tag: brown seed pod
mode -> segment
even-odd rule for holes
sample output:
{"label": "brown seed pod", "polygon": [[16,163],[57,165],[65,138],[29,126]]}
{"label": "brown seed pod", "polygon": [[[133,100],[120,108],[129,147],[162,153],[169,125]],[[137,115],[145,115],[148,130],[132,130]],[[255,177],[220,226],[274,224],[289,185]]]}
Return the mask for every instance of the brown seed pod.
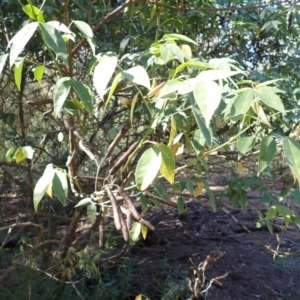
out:
{"label": "brown seed pod", "polygon": [[118,203],[110,189],[107,186],[106,190],[110,200],[113,208],[113,212],[114,222],[116,228],[119,232],[122,228],[121,221],[121,217],[120,217],[122,214]]}
{"label": "brown seed pod", "polygon": [[122,187],[118,186],[118,189],[119,193],[123,198],[128,206],[128,208],[132,215],[134,219],[151,230],[152,231],[156,230],[155,229],[153,225],[149,222],[141,217],[138,213],[131,199],[127,194]]}
{"label": "brown seed pod", "polygon": [[109,172],[109,175],[114,175],[121,167],[126,161],[129,156],[136,148],[139,144],[139,141],[137,141],[133,143],[128,149],[119,159],[112,167]]}

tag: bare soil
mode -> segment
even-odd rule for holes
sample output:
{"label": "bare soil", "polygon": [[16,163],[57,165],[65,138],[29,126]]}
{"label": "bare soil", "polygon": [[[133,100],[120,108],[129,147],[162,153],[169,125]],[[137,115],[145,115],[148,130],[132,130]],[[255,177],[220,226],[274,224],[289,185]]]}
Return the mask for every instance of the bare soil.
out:
{"label": "bare soil", "polygon": [[[248,211],[234,210],[227,199],[217,200],[217,212],[213,212],[208,200],[204,197],[187,200],[187,210],[180,215],[174,208],[166,209],[166,217],[156,227],[156,231],[148,235],[147,239],[134,248],[126,257],[106,265],[106,269],[100,269],[102,276],[101,283],[86,279],[77,286],[80,291],[82,298],[77,295],[71,285],[63,290],[57,284],[47,276],[38,273],[31,277],[21,268],[13,271],[0,282],[0,299],[100,299],[106,300],[115,299],[126,300],[133,299],[142,293],[145,297],[139,299],[164,300],[198,299],[217,300],[249,300],[253,299],[268,300],[300,300],[300,234],[299,229],[296,225],[289,226],[282,236],[282,229],[284,225],[280,219],[276,220],[273,235],[265,225],[260,228],[256,226],[261,214],[266,213],[260,199],[253,193],[250,197]],[[1,252],[1,275],[6,267],[14,263],[5,259],[14,257],[10,253],[20,253],[19,246]],[[213,188],[217,190],[224,190],[225,186]],[[295,205],[294,209],[299,210]]]}
{"label": "bare soil", "polygon": [[[215,214],[207,201],[202,199],[192,199],[187,204],[187,211],[180,216],[175,210],[169,210],[166,219],[157,226],[155,234],[149,237],[144,244],[131,255],[132,260],[136,261],[137,267],[135,274],[131,282],[136,291],[149,291],[145,294],[151,299],[171,299],[246,300],[250,299],[279,300],[300,300],[300,236],[299,228],[295,226],[289,227],[280,241],[282,224],[281,220],[276,221],[273,235],[268,230],[266,226],[256,229],[256,224],[264,210],[260,199],[249,199],[249,209],[245,211],[230,208],[226,199],[219,201],[217,210]],[[202,287],[202,293],[198,293],[198,298],[194,297],[188,286],[190,281],[194,285],[197,277],[199,281],[198,287]],[[201,263],[208,262],[215,259],[202,274]],[[213,282],[210,288],[205,292],[211,280],[219,277],[218,282]]]}

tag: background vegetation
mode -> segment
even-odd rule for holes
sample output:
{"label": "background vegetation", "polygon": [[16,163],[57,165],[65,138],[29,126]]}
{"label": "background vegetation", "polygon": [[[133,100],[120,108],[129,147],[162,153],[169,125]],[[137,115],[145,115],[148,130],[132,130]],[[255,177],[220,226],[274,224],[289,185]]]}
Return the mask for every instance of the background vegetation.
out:
{"label": "background vegetation", "polygon": [[[216,195],[211,191],[207,178],[221,171],[228,182],[228,194],[234,206],[247,207],[247,190],[252,189],[259,192],[268,212],[259,220],[273,230],[272,219],[279,214],[287,224],[299,222],[296,212],[281,201],[289,194],[299,200],[299,193],[292,185],[300,180],[299,109],[299,25],[300,19],[298,2],[238,1],[144,1],[138,0],[116,1],[79,0],[51,1],[1,1],[0,52],[1,91],[0,114],[1,129],[0,172],[2,184],[1,189],[2,238],[1,255],[12,262],[3,268],[0,282],[15,266],[22,266],[44,275],[49,281],[47,288],[51,290],[51,282],[59,284],[58,294],[63,295],[71,290],[81,297],[86,292],[74,283],[81,278],[92,281],[100,277],[100,265],[104,276],[110,272],[104,268],[106,261],[124,256],[139,240],[145,238],[163,216],[163,209],[156,215],[146,218],[135,207],[138,202],[145,212],[151,205],[176,207],[181,214],[185,209],[185,200],[181,194],[187,190],[194,198],[206,192],[212,206],[216,208]],[[265,180],[275,183],[287,174],[290,181],[277,198],[265,185]],[[9,243],[22,245],[15,263],[6,251]],[[109,220],[108,216],[113,216],[115,228],[121,232],[105,236],[104,231]],[[7,211],[24,214],[21,220],[15,218],[7,219]],[[83,225],[83,215],[88,215],[87,229],[79,234],[78,227]],[[97,249],[91,239],[95,231],[99,232]],[[16,205],[9,200],[14,193],[20,201]]]}

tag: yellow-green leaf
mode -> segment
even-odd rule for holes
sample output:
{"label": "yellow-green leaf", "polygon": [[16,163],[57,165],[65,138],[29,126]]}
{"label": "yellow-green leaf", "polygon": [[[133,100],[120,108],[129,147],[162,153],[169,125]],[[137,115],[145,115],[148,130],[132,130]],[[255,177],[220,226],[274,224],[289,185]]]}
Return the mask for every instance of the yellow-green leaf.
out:
{"label": "yellow-green leaf", "polygon": [[148,228],[144,225],[143,224],[141,230],[143,239],[145,240],[147,236],[148,230]]}
{"label": "yellow-green leaf", "polygon": [[174,157],[171,151],[166,145],[162,144],[156,144],[156,146],[160,151],[162,156],[162,160],[160,168],[160,171],[164,178],[170,182],[172,185],[174,181],[175,171],[175,162]]}

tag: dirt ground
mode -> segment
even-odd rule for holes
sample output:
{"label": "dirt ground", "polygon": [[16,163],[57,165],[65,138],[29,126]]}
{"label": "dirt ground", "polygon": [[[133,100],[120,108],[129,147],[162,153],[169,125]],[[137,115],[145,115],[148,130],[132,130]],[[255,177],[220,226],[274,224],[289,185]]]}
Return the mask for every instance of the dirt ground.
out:
{"label": "dirt ground", "polygon": [[[280,229],[283,224],[280,219],[276,220],[273,235],[269,232],[266,226],[255,228],[260,214],[265,213],[260,199],[253,193],[249,200],[249,209],[245,211],[233,209],[228,200],[224,198],[217,201],[217,211],[213,211],[206,197],[201,197],[187,200],[187,210],[181,215],[173,208],[166,209],[166,217],[156,227],[156,232],[152,233],[126,256],[102,270],[102,281],[99,283],[84,281],[81,292],[83,299],[124,300],[134,299],[141,294],[147,296],[136,299],[165,300],[192,300],[196,299],[219,300],[250,300],[254,299],[267,300],[300,300],[300,235],[299,228],[295,225],[288,227],[283,236]],[[30,282],[35,283],[31,291],[31,299],[80,299],[71,287],[58,293],[56,283],[38,273]],[[24,279],[18,279],[19,274],[12,273],[0,284],[0,299],[29,299],[27,294],[22,291],[29,288],[26,282],[27,272]],[[211,187],[216,190],[222,190],[224,187]],[[162,208],[153,208],[152,213],[158,210]],[[4,258],[2,266],[8,263]],[[19,289],[19,296],[14,292]],[[12,251],[18,251],[18,247]]]}
{"label": "dirt ground", "polygon": [[[282,233],[280,219],[275,224],[274,233],[270,234],[266,226],[257,229],[256,224],[262,211],[260,199],[249,199],[249,209],[245,211],[230,208],[227,200],[219,200],[215,214],[206,199],[191,199],[187,204],[187,211],[180,216],[175,210],[168,210],[167,218],[157,226],[156,231],[144,244],[134,251],[131,256],[139,264],[131,283],[136,291],[151,291],[146,294],[151,300],[162,299],[162,300],[175,299],[240,300],[260,299],[267,300],[300,300],[300,235],[299,228],[295,226],[289,228],[283,235],[279,249],[277,247]],[[189,281],[195,287],[195,280],[198,280],[198,289],[202,289],[202,293],[198,291],[198,298],[190,296],[194,295],[189,288]],[[209,289],[207,289],[211,279],[220,279],[213,282]],[[161,297],[161,291],[165,289],[165,294]]]}

